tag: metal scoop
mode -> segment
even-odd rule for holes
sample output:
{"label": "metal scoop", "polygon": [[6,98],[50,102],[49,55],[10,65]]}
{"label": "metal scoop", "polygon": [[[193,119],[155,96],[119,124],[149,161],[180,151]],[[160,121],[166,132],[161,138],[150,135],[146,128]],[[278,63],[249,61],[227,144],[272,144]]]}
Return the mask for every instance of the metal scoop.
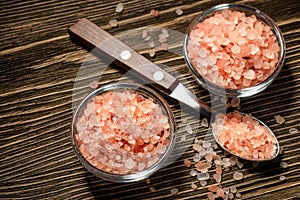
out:
{"label": "metal scoop", "polygon": [[[71,38],[90,50],[92,49],[101,55],[114,59],[116,64],[126,70],[128,70],[135,75],[171,97],[179,101],[200,112],[200,114],[210,119],[214,114],[210,107],[198,98],[191,92],[176,78],[135,51],[122,42],[111,35],[87,19],[83,18],[69,28],[69,33]],[[273,157],[267,160],[273,159],[278,155],[279,149],[279,144],[273,132],[264,124],[255,118],[254,119],[258,121],[269,130],[276,142],[277,150]],[[220,144],[215,134],[214,135],[217,143],[228,151],[225,147]],[[264,160],[248,159],[241,157],[243,159],[255,161],[266,161]]]}

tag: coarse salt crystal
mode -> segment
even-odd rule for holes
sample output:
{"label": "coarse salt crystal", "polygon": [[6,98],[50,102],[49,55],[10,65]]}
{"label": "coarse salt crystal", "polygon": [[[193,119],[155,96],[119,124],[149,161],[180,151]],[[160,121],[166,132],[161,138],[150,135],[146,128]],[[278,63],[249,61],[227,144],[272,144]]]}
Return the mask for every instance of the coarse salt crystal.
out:
{"label": "coarse salt crystal", "polygon": [[193,189],[197,189],[197,185],[195,183],[191,183],[191,188]]}
{"label": "coarse salt crystal", "polygon": [[151,192],[155,192],[155,188],[153,187],[149,187],[149,189]]}
{"label": "coarse salt crystal", "polygon": [[149,50],[149,55],[150,57],[154,57],[156,52],[154,51],[156,50],[153,49]]}
{"label": "coarse salt crystal", "polygon": [[239,198],[242,196],[240,193],[236,193],[236,197]]}
{"label": "coarse salt crystal", "polygon": [[175,9],[177,10],[175,11],[177,15],[182,15],[183,13],[183,11],[182,10],[178,8],[179,9]]}
{"label": "coarse salt crystal", "polygon": [[208,180],[210,178],[209,173],[205,172],[207,173],[199,173],[197,174],[197,178],[199,181],[204,180]]}
{"label": "coarse salt crystal", "polygon": [[146,179],[146,183],[149,184],[151,183],[150,179]]}
{"label": "coarse salt crystal", "polygon": [[114,20],[109,20],[109,25],[112,27],[117,27],[118,25],[118,23],[116,19],[112,19]]}
{"label": "coarse salt crystal", "polygon": [[239,106],[241,101],[240,98],[233,97],[231,101],[231,106],[234,107],[238,107]]}
{"label": "coarse salt crystal", "polygon": [[282,124],[286,121],[285,120],[281,115],[275,115],[274,117],[277,123],[281,125]]}
{"label": "coarse salt crystal", "polygon": [[286,162],[281,162],[280,165],[281,167],[286,168],[288,167],[288,163]]}
{"label": "coarse salt crystal", "polygon": [[190,175],[193,176],[195,176],[199,174],[193,169],[190,170]]}
{"label": "coarse salt crystal", "polygon": [[123,11],[123,4],[122,3],[118,3],[115,10],[116,13],[119,13]]}
{"label": "coarse salt crystal", "polygon": [[286,177],[285,176],[281,176],[278,178],[282,181],[286,179]]}
{"label": "coarse salt crystal", "polygon": [[170,191],[173,196],[174,194],[178,193],[179,189],[178,191],[178,188],[172,188]]}
{"label": "coarse salt crystal", "polygon": [[203,118],[201,122],[201,125],[204,127],[208,127],[208,122],[207,118]]}
{"label": "coarse salt crystal", "polygon": [[191,167],[192,162],[188,159],[184,159],[184,162],[185,166],[189,168],[190,167]]}
{"label": "coarse salt crystal", "polygon": [[216,182],[219,183],[220,183],[222,178],[220,174],[214,174],[213,176]]}
{"label": "coarse salt crystal", "polygon": [[298,132],[299,131],[295,128],[290,128],[289,131],[289,133],[294,134]]}
{"label": "coarse salt crystal", "polygon": [[230,188],[229,188],[231,193],[236,193],[237,191],[237,190],[236,186],[232,185],[234,186],[230,186]]}
{"label": "coarse salt crystal", "polygon": [[96,89],[98,87],[99,83],[98,81],[92,81],[89,85],[90,88],[92,89]]}
{"label": "coarse salt crystal", "polygon": [[234,180],[239,180],[243,179],[243,174],[240,172],[234,172],[233,177]]}
{"label": "coarse salt crystal", "polygon": [[201,180],[199,181],[201,186],[204,187],[207,185],[207,181],[203,180]]}
{"label": "coarse salt crystal", "polygon": [[160,12],[154,9],[151,9],[149,14],[154,17],[158,17],[157,18],[160,16]]}
{"label": "coarse salt crystal", "polygon": [[186,131],[190,134],[192,134],[192,129],[191,125],[187,124],[185,127],[185,131]]}
{"label": "coarse salt crystal", "polygon": [[212,192],[208,192],[207,195],[209,200],[215,200],[215,196]]}
{"label": "coarse salt crystal", "polygon": [[182,141],[180,142],[186,141],[186,134],[183,134],[181,137],[180,141]]}

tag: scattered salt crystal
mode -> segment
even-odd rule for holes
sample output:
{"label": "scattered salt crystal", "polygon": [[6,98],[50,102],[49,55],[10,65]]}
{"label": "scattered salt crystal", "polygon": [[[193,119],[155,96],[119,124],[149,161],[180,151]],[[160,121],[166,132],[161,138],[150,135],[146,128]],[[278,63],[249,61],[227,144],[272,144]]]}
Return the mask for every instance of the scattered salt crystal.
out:
{"label": "scattered salt crystal", "polygon": [[285,121],[285,120],[282,116],[278,115],[275,115],[274,117],[277,123],[279,124],[283,124]]}
{"label": "scattered salt crystal", "polygon": [[295,128],[290,128],[289,131],[289,133],[294,134],[298,132],[299,131]]}
{"label": "scattered salt crystal", "polygon": [[229,188],[231,193],[236,193],[237,191],[237,190],[236,186],[232,185],[234,186],[230,186],[230,188]]}
{"label": "scattered salt crystal", "polygon": [[151,39],[151,35],[150,37],[149,35],[144,38],[145,41],[149,41]]}
{"label": "scattered salt crystal", "polygon": [[178,193],[178,189],[176,188],[172,188],[170,191],[173,196],[175,194]]}
{"label": "scattered salt crystal", "polygon": [[115,10],[116,13],[119,13],[123,11],[123,4],[122,3],[118,3]]}
{"label": "scattered salt crystal", "polygon": [[182,15],[183,13],[184,12],[180,9],[176,9],[176,11],[175,11],[177,15]]}
{"label": "scattered salt crystal", "polygon": [[204,127],[208,127],[208,122],[207,118],[203,118],[201,122],[201,125]]}
{"label": "scattered salt crystal", "polygon": [[148,34],[147,30],[143,30],[142,33],[142,38],[145,39],[148,35]]}
{"label": "scattered salt crystal", "polygon": [[118,23],[116,19],[112,19],[114,20],[109,20],[109,25],[112,27],[117,27],[118,25]]}
{"label": "scattered salt crystal", "polygon": [[221,182],[221,178],[222,178],[220,174],[214,174],[213,176],[216,182],[219,183]]}
{"label": "scattered salt crystal", "polygon": [[231,106],[234,107],[238,107],[240,104],[240,98],[233,97],[231,101]]}
{"label": "scattered salt crystal", "polygon": [[185,127],[185,130],[190,134],[192,134],[192,128],[188,123]]}
{"label": "scattered salt crystal", "polygon": [[215,200],[215,196],[212,192],[208,192],[207,195],[209,200]]}
{"label": "scattered salt crystal", "polygon": [[228,187],[224,187],[223,189],[225,194],[227,194],[225,195],[229,194],[230,190]]}
{"label": "scattered salt crystal", "polygon": [[98,81],[92,81],[89,85],[90,88],[92,89],[96,89],[98,87],[99,83]]}
{"label": "scattered salt crystal", "polygon": [[193,189],[197,189],[197,185],[195,183],[191,183],[191,188]]}
{"label": "scattered salt crystal", "polygon": [[149,55],[150,57],[154,57],[156,52],[154,51],[156,50],[153,49],[149,50]]}
{"label": "scattered salt crystal", "polygon": [[243,167],[243,163],[242,163],[238,161],[237,163],[236,163],[239,169],[242,169]]}
{"label": "scattered salt crystal", "polygon": [[156,46],[155,45],[153,41],[151,41],[150,43],[149,41],[149,46],[152,47]]}
{"label": "scattered salt crystal", "polygon": [[239,198],[242,196],[240,193],[236,193],[236,197]]}
{"label": "scattered salt crystal", "polygon": [[224,195],[224,190],[223,189],[219,187],[216,194],[218,198],[219,197],[222,197],[223,198],[225,194]]}
{"label": "scattered salt crystal", "polygon": [[239,172],[234,172],[233,177],[234,180],[239,180],[243,179],[243,173]]}
{"label": "scattered salt crystal", "polygon": [[202,145],[203,148],[207,148],[211,147],[211,143],[209,142],[204,142]]}
{"label": "scattered salt crystal", "polygon": [[201,159],[201,157],[199,153],[196,153],[193,157],[193,161],[195,162],[199,162]]}
{"label": "scattered salt crystal", "polygon": [[288,163],[286,162],[281,162],[280,165],[282,168],[287,168],[288,167]]}
{"label": "scattered salt crystal", "polygon": [[196,171],[193,169],[190,170],[190,175],[193,176],[194,176],[198,175],[197,171]]}
{"label": "scattered salt crystal", "polygon": [[201,186],[204,187],[207,185],[207,181],[203,180],[201,180],[199,181]]}
{"label": "scattered salt crystal", "polygon": [[154,17],[159,17],[160,16],[160,12],[156,10],[152,9],[151,10],[149,14]]}
{"label": "scattered salt crystal", "polygon": [[150,179],[146,179],[146,183],[149,184],[150,184],[151,180],[150,182]]}
{"label": "scattered salt crystal", "polygon": [[286,177],[285,176],[281,176],[278,178],[282,181],[286,179]]}
{"label": "scattered salt crystal", "polygon": [[209,177],[209,173],[198,173],[197,176],[197,178],[199,181],[204,180],[208,180],[210,176]]}
{"label": "scattered salt crystal", "polygon": [[234,194],[230,193],[228,196],[229,199],[233,199],[234,198]]}
{"label": "scattered salt crystal", "polygon": [[210,192],[218,192],[216,191],[220,188],[216,185],[212,185],[207,188]]}
{"label": "scattered salt crystal", "polygon": [[161,46],[162,50],[167,51],[168,49],[169,48],[167,43],[162,43]]}
{"label": "scattered salt crystal", "polygon": [[149,187],[149,189],[151,192],[155,192],[155,188],[153,187]]}
{"label": "scattered salt crystal", "polygon": [[191,167],[192,162],[188,159],[184,159],[184,162],[185,166],[189,168],[190,167]]}

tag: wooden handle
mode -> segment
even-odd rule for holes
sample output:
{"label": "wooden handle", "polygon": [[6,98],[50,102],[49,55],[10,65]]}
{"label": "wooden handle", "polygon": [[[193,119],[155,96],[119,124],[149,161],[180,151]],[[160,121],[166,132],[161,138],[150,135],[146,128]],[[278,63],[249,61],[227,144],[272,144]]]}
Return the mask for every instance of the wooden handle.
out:
{"label": "wooden handle", "polygon": [[150,84],[168,94],[170,94],[173,90],[179,83],[178,79],[168,73],[129,47],[125,44],[108,33],[87,19],[83,18],[69,28],[69,33],[72,39],[74,39],[90,50],[96,48],[96,52],[115,60],[114,62],[116,63],[124,69],[129,70],[137,76],[145,80],[147,84]]}

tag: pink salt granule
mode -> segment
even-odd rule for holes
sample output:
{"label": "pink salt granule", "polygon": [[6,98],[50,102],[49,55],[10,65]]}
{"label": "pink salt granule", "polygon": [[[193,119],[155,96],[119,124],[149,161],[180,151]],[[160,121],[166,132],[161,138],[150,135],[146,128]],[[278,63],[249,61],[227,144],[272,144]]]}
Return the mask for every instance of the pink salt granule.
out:
{"label": "pink salt granule", "polygon": [[152,16],[157,18],[160,17],[160,12],[158,10],[152,9],[151,9],[149,14]]}
{"label": "pink salt granule", "polygon": [[76,122],[76,129],[75,138],[77,142],[79,151],[89,163],[100,170],[114,174],[130,174],[142,171],[150,167],[157,162],[166,151],[170,142],[169,124],[168,117],[162,112],[162,107],[151,98],[145,97],[138,93],[130,90],[110,91],[95,96],[85,107]]}
{"label": "pink salt granule", "polygon": [[243,115],[237,111],[225,115],[220,113],[216,115],[216,120],[212,125],[214,133],[219,143],[230,152],[238,156],[242,157],[246,159],[258,160],[263,159],[268,159],[272,158],[275,154],[277,149],[276,141],[274,137],[271,132],[257,121],[250,115]]}
{"label": "pink salt granule", "polygon": [[211,82],[222,87],[233,89],[239,89],[254,86],[262,82],[272,74],[276,68],[279,52],[279,46],[276,37],[270,27],[257,19],[255,15],[247,16],[243,12],[227,10],[218,11],[212,16],[207,18],[196,25],[190,33],[190,37],[187,46],[187,51],[192,65],[199,74],[206,79]]}

